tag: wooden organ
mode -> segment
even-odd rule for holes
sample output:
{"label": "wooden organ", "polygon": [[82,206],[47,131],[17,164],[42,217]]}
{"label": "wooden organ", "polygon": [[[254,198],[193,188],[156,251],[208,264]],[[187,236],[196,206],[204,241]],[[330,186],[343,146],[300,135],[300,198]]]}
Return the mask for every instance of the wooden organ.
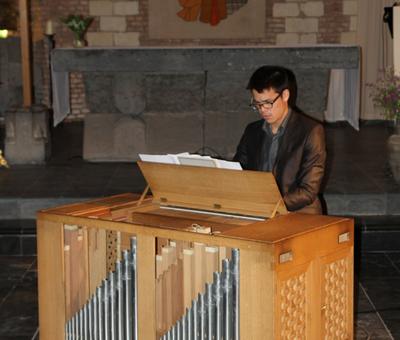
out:
{"label": "wooden organ", "polygon": [[353,262],[354,228],[352,219],[337,217],[287,213],[272,175],[268,173],[182,166],[138,162],[152,192],[152,196],[125,194],[44,210],[38,213],[37,223],[39,292],[39,323],[41,339],[243,339],[353,339]]}

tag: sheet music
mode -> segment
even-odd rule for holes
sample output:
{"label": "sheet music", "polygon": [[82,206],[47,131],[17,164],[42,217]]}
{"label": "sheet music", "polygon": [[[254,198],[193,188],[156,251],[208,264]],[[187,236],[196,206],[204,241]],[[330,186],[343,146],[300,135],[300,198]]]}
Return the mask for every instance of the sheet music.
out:
{"label": "sheet music", "polygon": [[227,161],[213,158],[209,156],[203,156],[196,154],[191,154],[184,152],[185,153],[173,154],[159,155],[143,154],[139,154],[139,158],[143,161],[148,162],[162,163],[169,164],[177,164],[195,166],[213,167],[234,170],[242,170],[240,163],[236,162]]}
{"label": "sheet music", "polygon": [[143,154],[139,154],[139,157],[142,161],[147,162],[163,163],[168,164],[179,164],[177,158],[172,155],[159,155]]}

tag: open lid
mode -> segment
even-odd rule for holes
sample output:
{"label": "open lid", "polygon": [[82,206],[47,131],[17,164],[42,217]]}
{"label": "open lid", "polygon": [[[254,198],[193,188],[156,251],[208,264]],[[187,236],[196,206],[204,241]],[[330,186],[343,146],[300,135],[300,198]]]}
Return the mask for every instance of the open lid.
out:
{"label": "open lid", "polygon": [[287,211],[272,173],[266,172],[229,170],[225,169],[146,162],[138,161],[139,166],[153,194],[154,202],[166,206],[187,208],[208,211],[266,218],[272,218],[277,213],[286,215]]}

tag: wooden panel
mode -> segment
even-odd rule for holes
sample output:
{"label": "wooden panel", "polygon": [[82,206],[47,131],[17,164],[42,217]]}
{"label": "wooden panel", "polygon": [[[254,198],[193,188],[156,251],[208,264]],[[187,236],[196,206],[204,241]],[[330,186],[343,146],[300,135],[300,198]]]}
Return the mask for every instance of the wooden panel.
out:
{"label": "wooden panel", "polygon": [[38,251],[37,255],[38,265],[38,291],[39,313],[39,323],[40,339],[45,340],[64,339],[65,309],[64,277],[63,273],[64,263],[63,255],[64,251],[63,230],[63,223],[46,221],[39,219],[37,223],[37,247]]}
{"label": "wooden panel", "polygon": [[[240,326],[242,339],[274,339],[274,328],[280,334],[285,334],[286,338],[294,337],[318,339],[324,334],[322,330],[331,329],[332,322],[325,328],[326,318],[322,323],[321,314],[322,300],[335,305],[336,293],[333,298],[322,290],[322,278],[326,271],[329,278],[333,277],[345,267],[348,276],[345,286],[348,291],[346,298],[347,307],[345,324],[352,322],[352,247],[354,240],[353,223],[351,219],[297,214],[290,214],[265,222],[249,222],[247,226],[235,225],[230,219],[214,221],[223,225],[225,220],[231,229],[224,229],[220,234],[210,235],[184,231],[180,228],[172,229],[158,225],[149,225],[144,217],[140,224],[125,223],[79,216],[61,215],[41,212],[38,220],[45,218],[57,229],[62,223],[86,226],[97,230],[106,229],[108,234],[122,235],[112,248],[127,248],[128,235],[133,234],[137,235],[138,249],[138,291],[139,339],[156,339],[156,322],[160,317],[161,309],[156,319],[156,269],[155,264],[156,244],[155,237],[160,238],[159,247],[163,244],[169,247],[183,249],[194,243],[214,246],[240,249]],[[59,254],[55,258],[56,263],[62,262],[62,235],[50,234],[44,238],[48,246],[53,247],[51,251],[46,250],[47,257],[54,258],[54,235],[60,238]],[[202,223],[203,219],[186,218],[179,213],[176,217],[176,223],[179,227],[188,221]],[[154,210],[154,205],[146,204],[139,209],[141,217]],[[280,255],[292,250],[292,261],[279,263]],[[56,339],[62,338],[64,324],[62,324],[56,336],[47,338]],[[58,284],[59,276],[49,276],[48,279],[54,282],[48,288]],[[133,212],[131,203],[123,203],[122,208]],[[53,274],[64,265],[59,264],[47,272]],[[169,272],[178,277],[184,274],[174,269]],[[207,257],[202,249],[200,260],[204,263]],[[168,224],[173,224],[173,215],[168,216]],[[54,305],[50,308],[45,305],[44,309],[53,313]],[[282,305],[282,300],[284,305],[295,309],[295,314]],[[172,279],[171,284],[173,288],[177,287],[177,282]],[[342,326],[343,316],[336,321]],[[159,216],[153,215],[157,224]],[[279,318],[285,312],[286,319]],[[181,257],[175,255],[173,262]],[[44,329],[42,334],[48,334],[48,330]],[[213,257],[210,263],[215,268]],[[183,286],[189,291],[188,283]],[[118,203],[113,209],[119,209]],[[282,256],[285,260],[291,256]],[[333,269],[327,269],[333,263]],[[54,324],[48,326],[54,330]],[[100,272],[93,275],[100,277]],[[309,291],[316,292],[310,296]],[[54,321],[52,316],[46,318]],[[275,302],[278,297],[281,303]],[[341,290],[345,287],[340,283]],[[174,241],[167,242],[160,239]],[[222,250],[220,257],[224,257]]]}
{"label": "wooden panel", "polygon": [[[149,185],[156,200],[169,205],[235,213],[239,214],[270,217],[275,210],[278,203],[282,198],[272,173],[249,171],[242,171],[190,166],[177,165],[143,162],[137,162]],[[281,205],[278,210],[282,214],[287,213],[286,208]]]}
{"label": "wooden panel", "polygon": [[68,321],[86,302],[89,296],[89,282],[88,259],[88,252],[87,229],[77,227],[79,226],[64,225],[64,240],[65,258],[69,260],[64,264],[65,276],[69,280],[65,280],[66,291],[66,317]]}
{"label": "wooden panel", "polygon": [[[326,226],[311,233],[302,234],[275,245],[275,259],[277,275],[276,318],[275,322],[277,333],[275,337],[285,339],[299,338],[314,339],[350,339],[352,335],[353,291],[353,257],[352,250],[354,239],[353,220],[344,220],[339,223]],[[299,295],[295,291],[303,286],[307,305],[305,324],[303,325],[298,318],[300,311],[296,309],[298,304],[290,305]],[[282,310],[282,300],[287,293],[291,298],[286,301],[287,308]],[[296,315],[296,320],[292,320],[290,315]],[[285,287],[285,294],[280,287]],[[324,317],[327,312],[330,318]],[[282,313],[286,313],[286,317],[282,317]],[[296,332],[307,332],[302,334]],[[310,295],[310,291],[314,293]]]}
{"label": "wooden panel", "polygon": [[[318,229],[312,233],[301,234],[295,237],[286,240],[280,243],[276,244],[275,260],[278,267],[285,267],[304,263],[316,258],[348,247],[354,240],[354,234],[351,220],[345,220],[339,223],[331,225],[322,229]],[[279,258],[281,254],[288,253],[286,252],[291,252],[293,257],[291,263],[280,263]],[[344,234],[345,233],[349,233],[349,240],[339,244],[339,235]]]}
{"label": "wooden panel", "polygon": [[128,205],[134,204],[139,198],[141,195],[129,193],[125,193],[121,194],[99,199],[92,200],[84,202],[77,203],[60,206],[59,207],[42,210],[44,212],[60,214],[67,214],[77,216],[90,216],[91,213],[95,214],[97,211],[106,210],[108,211],[114,208],[122,208]]}
{"label": "wooden panel", "polygon": [[88,228],[88,238],[89,274],[89,292],[91,296],[95,291],[96,287],[100,285],[102,281],[107,275],[107,253],[106,230],[100,229]]}
{"label": "wooden panel", "polygon": [[219,234],[213,235],[168,229],[158,228],[151,226],[142,225],[119,222],[114,222],[107,220],[89,218],[64,215],[64,216],[42,212],[38,212],[38,217],[47,220],[57,222],[63,222],[70,224],[77,224],[89,227],[106,229],[110,231],[119,231],[131,233],[138,235],[138,234],[153,235],[151,236],[172,239],[178,239],[184,241],[191,242],[196,241],[217,246],[225,246],[233,248],[239,248],[244,247],[256,250],[257,249],[261,251],[265,250],[265,243],[259,242],[249,241],[225,237]]}
{"label": "wooden panel", "polygon": [[312,301],[312,292],[315,292],[313,285],[314,280],[311,261],[304,264],[292,266],[283,270],[278,270],[277,275],[275,301],[275,334],[274,339],[290,340],[295,339],[312,339],[311,316],[311,311],[314,301]]}
{"label": "wooden panel", "polygon": [[155,279],[155,239],[153,236],[143,235],[137,235],[137,261],[138,279],[138,339],[156,339],[156,307],[155,298],[156,294]]}
{"label": "wooden panel", "polygon": [[121,257],[120,250],[120,242],[121,244],[120,235],[121,233],[117,231],[113,231],[107,230],[106,233],[106,269],[108,272],[111,271],[115,271],[115,264],[118,259],[119,261]]}
{"label": "wooden panel", "polygon": [[351,222],[353,220],[340,217],[327,216],[296,213],[289,213],[286,215],[281,215],[263,222],[255,222],[244,227],[239,227],[221,231],[221,235],[228,237],[234,237],[246,240],[262,241],[270,243],[276,243],[302,234],[309,233],[316,230],[325,228],[330,225],[339,223],[343,221]]}
{"label": "wooden panel", "polygon": [[343,250],[321,258],[321,313],[321,326],[320,337],[326,339],[353,339],[353,248],[349,247]]}
{"label": "wooden panel", "polygon": [[137,224],[144,224],[150,226],[175,229],[177,230],[182,229],[187,230],[194,225],[210,228],[212,233],[233,229],[241,225],[246,225],[254,223],[254,221],[225,218],[226,223],[221,222],[223,219],[219,216],[220,222],[215,221],[216,217],[210,219],[210,215],[183,213],[185,212],[174,212],[170,210],[163,209],[159,209],[153,212],[140,213],[136,212],[132,213],[130,221]]}
{"label": "wooden panel", "polygon": [[246,225],[254,223],[254,220],[249,219],[230,216],[221,216],[210,214],[204,213],[200,213],[196,210],[178,211],[180,210],[167,209],[155,203],[150,204],[146,204],[136,209],[133,215],[141,214],[146,214],[149,218],[153,217],[166,218],[164,219],[173,218],[177,222],[188,220],[204,221],[204,223],[213,223],[219,227],[235,226]]}
{"label": "wooden panel", "polygon": [[240,250],[240,339],[273,339],[273,293],[274,295],[272,265],[273,257],[271,253],[267,251],[261,252],[244,248]]}
{"label": "wooden panel", "polygon": [[19,0],[19,9],[20,25],[21,41],[22,63],[23,89],[23,101],[24,107],[30,107],[32,104],[32,95],[33,97],[32,88],[32,73],[30,53],[31,45],[30,38],[30,34],[29,11],[28,0]]}

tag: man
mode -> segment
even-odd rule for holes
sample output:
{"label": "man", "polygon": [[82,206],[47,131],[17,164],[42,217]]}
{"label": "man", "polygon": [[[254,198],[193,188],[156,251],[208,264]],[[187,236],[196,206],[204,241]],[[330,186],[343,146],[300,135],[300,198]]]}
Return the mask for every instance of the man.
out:
{"label": "man", "polygon": [[255,71],[251,77],[247,87],[251,92],[252,97],[250,106],[260,114],[262,119],[252,123],[247,126],[238,146],[234,160],[239,161],[244,169],[250,170],[271,171],[274,175],[288,211],[297,211],[318,214],[322,213],[321,204],[318,197],[320,186],[324,173],[326,157],[324,129],[321,124],[304,115],[296,106],[297,86],[295,77],[292,71],[283,67],[273,66],[263,66]]}

